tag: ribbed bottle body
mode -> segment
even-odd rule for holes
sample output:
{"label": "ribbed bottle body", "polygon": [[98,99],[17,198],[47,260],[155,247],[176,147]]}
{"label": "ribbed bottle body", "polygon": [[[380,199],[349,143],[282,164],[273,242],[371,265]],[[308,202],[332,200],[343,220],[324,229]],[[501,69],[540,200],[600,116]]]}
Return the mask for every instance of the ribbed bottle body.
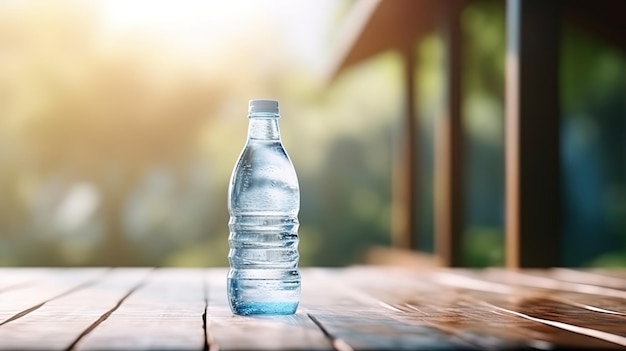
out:
{"label": "ribbed bottle body", "polygon": [[257,139],[249,137],[247,143],[233,171],[230,183],[228,205],[230,216],[229,253],[228,294],[232,313],[243,315],[262,314],[291,314],[296,312],[300,296],[300,276],[298,270],[299,255],[298,250],[299,237],[298,237],[300,197],[298,181],[294,168],[279,139]]}

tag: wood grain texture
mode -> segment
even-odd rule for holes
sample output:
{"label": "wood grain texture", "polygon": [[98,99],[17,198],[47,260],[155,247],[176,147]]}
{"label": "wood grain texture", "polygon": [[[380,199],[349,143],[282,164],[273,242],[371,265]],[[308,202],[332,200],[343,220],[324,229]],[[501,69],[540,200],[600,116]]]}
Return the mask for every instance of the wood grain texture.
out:
{"label": "wood grain texture", "polygon": [[[67,348],[86,330],[104,314],[111,309],[135,286],[145,277],[149,270],[145,269],[121,269],[112,271],[103,276],[96,282],[79,290],[75,290],[62,296],[48,301],[38,308],[20,318],[0,326],[0,349],[16,350],[23,349],[33,349],[62,350]],[[69,270],[58,272],[59,281],[68,281],[74,284],[62,285],[61,291],[66,291],[70,287],[75,286],[75,282],[84,281],[85,276],[94,275],[92,271],[77,271]],[[37,289],[31,292],[29,299],[37,294],[41,296],[47,296],[46,291]],[[2,300],[3,307],[6,300]]]}
{"label": "wood grain texture", "polygon": [[0,268],[0,294],[7,291],[17,289],[24,288],[35,283],[46,275],[52,274],[55,270],[43,268]]}
{"label": "wood grain texture", "polygon": [[[23,278],[22,283],[9,283],[8,287],[2,292],[0,300],[0,325],[6,324],[18,318],[32,310],[36,309],[53,300],[94,283],[97,279],[105,273],[107,269],[95,268],[85,269],[41,270],[37,271],[29,270],[17,269],[10,274],[5,271],[2,277],[9,276],[13,276],[8,280],[17,281]],[[14,284],[20,284],[18,289]]]}
{"label": "wood grain texture", "polygon": [[612,348],[621,348],[626,346],[626,339],[622,336],[626,330],[623,326],[626,319],[618,313],[611,313],[608,309],[602,310],[595,305],[604,298],[579,292],[580,287],[589,286],[583,283],[564,283],[553,279],[538,277],[523,273],[490,270],[481,273],[471,272],[455,273],[447,272],[435,275],[432,278],[445,286],[453,287],[458,300],[471,303],[471,312],[486,307],[501,320],[503,315],[515,323],[504,324],[509,330],[535,332],[536,340],[560,347],[597,349]]}
{"label": "wood grain texture", "polygon": [[[361,302],[346,308],[353,313],[367,305],[384,307],[387,311],[370,310],[377,317],[381,315],[407,324],[430,327],[449,336],[444,342],[457,341],[462,347],[486,349],[547,348],[620,348],[626,346],[622,334],[624,319],[622,315],[586,308],[561,298],[565,294],[576,302],[582,296],[591,296],[568,290],[579,285],[563,285],[556,281],[550,291],[539,287],[504,284],[493,278],[494,272],[489,271],[485,274],[467,270],[443,270],[432,272],[395,272],[391,270],[377,271],[371,269],[338,271],[330,281],[341,282],[342,291],[349,292],[350,300]],[[504,276],[516,281],[525,281],[518,273],[494,270]],[[351,322],[348,326],[341,325],[334,335],[341,335],[343,329],[355,328],[363,330],[362,322],[355,325]],[[353,346],[367,348],[359,343],[365,338],[357,337],[357,344],[346,341]],[[337,318],[332,318],[324,322],[332,327],[337,323]],[[375,333],[381,332],[385,323],[379,321]],[[410,345],[393,345],[394,348],[411,348]],[[482,275],[491,276],[492,280],[485,280]],[[390,345],[380,346],[375,348],[391,348]],[[555,292],[556,286],[565,288]],[[340,313],[342,318],[349,313]],[[394,325],[395,332],[401,329]],[[344,298],[339,305],[346,303]],[[413,348],[417,341],[412,340]],[[438,343],[439,348],[445,343]]]}
{"label": "wood grain texture", "polygon": [[203,314],[205,309],[205,284],[203,270],[199,269],[158,269],[152,273],[146,283],[141,286],[126,299],[114,313],[75,345],[77,350],[95,350],[105,347],[110,350],[202,350],[204,346]]}
{"label": "wood grain texture", "polygon": [[[375,270],[352,269],[340,270],[320,270],[306,271],[310,284],[315,284],[313,289],[306,289],[302,297],[303,306],[311,316],[319,322],[329,335],[342,345],[347,345],[349,349],[360,350],[382,349],[395,350],[428,349],[474,349],[473,345],[417,319],[410,322],[398,316],[398,309],[388,304],[385,300],[372,295],[372,290],[386,286],[392,290],[402,289],[406,280],[400,272],[389,269]],[[364,284],[367,289],[361,289]]]}
{"label": "wood grain texture", "polygon": [[0,349],[143,350],[323,350],[504,349],[623,349],[626,345],[626,276],[623,271],[599,272],[592,270],[545,269],[512,271],[499,269],[414,269],[387,267],[349,267],[340,269],[302,268],[303,294],[298,313],[292,316],[246,317],[233,316],[226,301],[226,269],[153,269],[148,268],[0,270],[0,306],[0,310],[10,317],[0,327]]}

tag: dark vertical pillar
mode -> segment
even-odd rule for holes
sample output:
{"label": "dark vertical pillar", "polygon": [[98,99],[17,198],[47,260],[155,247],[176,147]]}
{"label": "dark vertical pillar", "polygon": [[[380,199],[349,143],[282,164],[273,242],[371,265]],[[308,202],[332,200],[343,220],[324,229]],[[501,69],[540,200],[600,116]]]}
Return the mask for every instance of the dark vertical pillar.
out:
{"label": "dark vertical pillar", "polygon": [[416,169],[417,158],[416,153],[416,134],[415,81],[415,72],[416,60],[413,45],[408,45],[402,52],[405,69],[405,89],[406,112],[404,118],[401,122],[398,131],[397,145],[398,149],[395,154],[393,170],[392,199],[392,217],[391,221],[392,243],[394,247],[404,249],[416,249],[416,219],[415,215],[416,209],[416,198],[418,179]]}
{"label": "dark vertical pillar", "polygon": [[446,266],[462,266],[462,260],[463,205],[462,196],[462,171],[463,141],[461,107],[461,75],[462,53],[462,35],[460,17],[464,1],[457,0],[442,1],[442,29],[445,51],[445,62],[444,107],[442,115],[438,117],[435,127],[435,167],[434,171],[435,201],[435,247],[436,253],[442,264]]}
{"label": "dark vertical pillar", "polygon": [[560,18],[559,1],[527,0],[507,0],[506,96],[506,154],[506,263],[508,267],[547,267],[559,265],[560,233],[559,135],[559,107],[558,74]]}

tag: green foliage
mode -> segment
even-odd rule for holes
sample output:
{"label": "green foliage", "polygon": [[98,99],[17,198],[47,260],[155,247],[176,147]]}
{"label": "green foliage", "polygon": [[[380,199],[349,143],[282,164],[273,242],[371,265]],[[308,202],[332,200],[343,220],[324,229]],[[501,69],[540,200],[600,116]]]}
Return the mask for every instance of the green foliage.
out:
{"label": "green foliage", "polygon": [[[226,197],[229,175],[246,138],[246,101],[257,96],[281,99],[281,128],[284,142],[299,175],[302,190],[301,231],[301,265],[343,265],[358,261],[370,245],[389,244],[389,180],[391,147],[390,126],[399,113],[400,80],[397,56],[383,56],[341,77],[330,89],[320,89],[319,78],[297,61],[285,45],[284,32],[277,32],[267,23],[248,28],[245,36],[224,40],[220,51],[201,52],[195,58],[181,56],[165,43],[145,34],[130,34],[107,43],[103,38],[97,11],[63,2],[57,10],[44,4],[6,6],[0,14],[0,152],[0,235],[3,264],[30,265],[227,265],[228,246]],[[266,37],[276,38],[268,51]]]}
{"label": "green foliage", "polygon": [[465,234],[465,239],[463,243],[463,247],[464,263],[469,267],[483,267],[504,266],[504,246],[503,233],[500,228],[486,228],[474,227],[468,229]]}
{"label": "green foliage", "polygon": [[621,268],[626,267],[626,251],[618,251],[601,255],[597,258],[591,261],[589,265],[591,267],[614,268]]}
{"label": "green foliage", "polygon": [[624,59],[623,54],[591,34],[582,30],[571,23],[565,22],[561,47],[562,61],[560,67],[562,105],[566,113],[571,114],[588,108],[590,103],[610,104],[611,93],[623,89],[624,79]]}
{"label": "green foliage", "polygon": [[626,243],[626,200],[625,183],[626,169],[623,162],[626,156],[623,142],[626,131],[624,120],[626,109],[624,102],[626,91],[626,59],[624,54],[591,32],[585,31],[574,23],[566,21],[564,25],[561,47],[560,85],[561,89],[562,122],[563,126],[561,136],[563,175],[563,221],[565,240],[563,247],[564,266],[623,266]]}

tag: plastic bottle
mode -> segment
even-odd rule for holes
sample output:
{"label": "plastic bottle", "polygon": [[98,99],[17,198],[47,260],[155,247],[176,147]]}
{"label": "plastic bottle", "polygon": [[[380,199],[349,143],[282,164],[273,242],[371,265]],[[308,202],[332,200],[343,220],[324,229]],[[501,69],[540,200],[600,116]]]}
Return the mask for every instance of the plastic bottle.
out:
{"label": "plastic bottle", "polygon": [[249,125],[247,142],[234,168],[229,185],[228,208],[230,214],[229,257],[230,268],[227,283],[229,301],[232,313],[240,315],[294,314],[299,303],[301,280],[298,270],[299,255],[298,250],[298,215],[300,204],[299,185],[294,167],[282,144],[278,124],[279,115],[278,100],[250,100],[249,105]]}

